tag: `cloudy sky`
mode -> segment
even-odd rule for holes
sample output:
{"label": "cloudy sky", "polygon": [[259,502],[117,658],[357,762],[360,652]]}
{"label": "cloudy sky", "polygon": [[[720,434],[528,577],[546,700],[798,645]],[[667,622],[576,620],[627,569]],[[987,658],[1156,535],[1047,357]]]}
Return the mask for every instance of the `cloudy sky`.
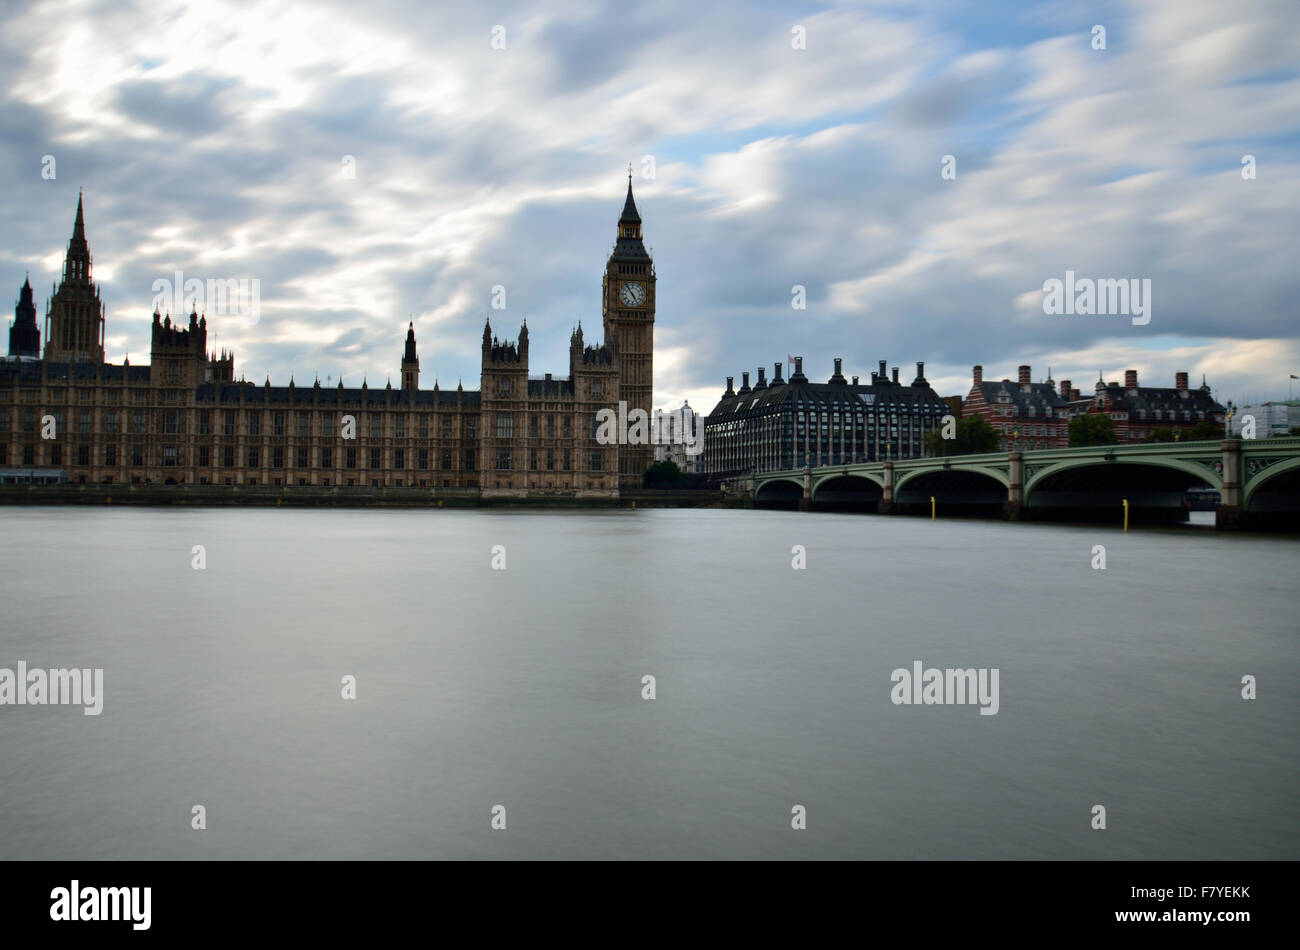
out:
{"label": "cloudy sky", "polygon": [[[477,387],[483,318],[511,338],[528,318],[533,373],[566,373],[569,330],[581,320],[589,342],[600,333],[600,281],[623,200],[628,162],[658,274],[655,405],[712,407],[727,376],[801,354],[811,377],[825,378],[835,355],[862,376],[885,358],[909,381],[919,359],[942,394],[967,391],[972,363],[999,379],[1024,362],[1084,389],[1136,367],[1144,384],[1171,385],[1176,369],[1206,375],[1221,399],[1285,398],[1288,374],[1300,372],[1300,1],[1116,0],[1112,2],[608,3],[247,3],[7,2],[0,21],[0,283],[13,296],[29,271],[42,311],[69,237],[79,188],[85,188],[87,233],[108,308],[108,358],[145,362],[155,280],[173,277],[259,280],[260,316],[210,315],[210,339],[235,350],[237,371],[255,381],[396,381],[406,323],[415,321],[425,385]],[[1138,327],[1126,316],[1045,315],[1041,302],[1044,280],[1078,276],[1152,280],[1151,322]],[[506,287],[506,311],[490,310],[494,285]],[[806,310],[792,309],[793,286],[806,287]]]}

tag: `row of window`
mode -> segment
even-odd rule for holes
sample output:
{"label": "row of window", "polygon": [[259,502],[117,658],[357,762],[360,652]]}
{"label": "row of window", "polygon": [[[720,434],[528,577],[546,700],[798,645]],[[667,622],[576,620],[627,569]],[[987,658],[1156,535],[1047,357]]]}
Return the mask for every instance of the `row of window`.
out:
{"label": "row of window", "polygon": [[[527,421],[529,438],[540,438],[543,427],[547,438],[557,437],[556,415],[539,416],[532,413]],[[386,413],[368,413],[352,420],[359,431],[368,430],[371,438],[381,438]],[[180,434],[185,430],[182,411],[172,410],[162,412],[162,431],[166,434]],[[496,437],[506,439],[512,438],[514,433],[514,413],[499,413],[496,420]],[[259,410],[243,410],[249,436],[262,436],[263,412]],[[224,436],[237,435],[239,419],[237,410],[222,410],[220,422]],[[269,434],[283,437],[288,431],[288,413],[278,411],[271,413]],[[294,412],[294,434],[299,437],[310,436],[312,412]],[[210,435],[213,431],[213,414],[210,409],[197,412],[198,435]],[[404,438],[408,435],[409,413],[392,414],[395,438]],[[22,431],[35,432],[39,422],[37,409],[22,410]],[[92,411],[82,410],[76,414],[78,433],[92,432]],[[136,411],[129,414],[132,433],[146,432],[146,412]],[[108,410],[104,414],[104,432],[111,434],[118,432],[120,413]],[[414,431],[419,438],[429,438],[430,414],[418,414]],[[449,415],[441,417],[441,436],[450,440],[455,434],[455,417]],[[558,428],[561,438],[570,438],[572,433],[571,416],[561,415]],[[477,438],[477,417],[465,417],[464,429],[466,438]],[[333,412],[321,412],[319,421],[321,433],[333,430]],[[64,412],[56,410],[48,414],[54,417],[56,434],[64,431]],[[9,432],[10,416],[9,410],[0,410],[0,432]],[[345,430],[340,417],[340,435]],[[597,425],[593,419],[593,437]]]}
{"label": "row of window", "polygon": [[[571,450],[530,449],[527,466],[533,471],[571,471]],[[431,451],[423,449],[408,454],[403,449],[394,449],[392,469],[405,470],[410,462],[418,470],[429,470],[431,461]],[[344,469],[357,469],[363,456],[356,447],[348,447],[337,456]],[[161,464],[168,467],[181,465],[181,450],[175,446],[163,446],[161,452]],[[217,455],[219,468],[236,468],[236,449],[226,445]],[[91,466],[92,447],[85,443],[74,446],[75,465]],[[262,467],[264,457],[258,446],[249,446],[243,454],[248,468]],[[271,468],[284,468],[286,459],[285,447],[276,446],[265,456]],[[497,452],[495,467],[499,470],[512,470],[515,464],[512,450],[504,449]],[[47,465],[65,465],[63,445],[49,442]],[[591,450],[588,456],[588,471],[605,471],[605,453],[601,450]],[[205,469],[213,465],[213,454],[209,446],[198,446],[196,466]],[[130,447],[130,465],[146,466],[146,446],[137,444]],[[114,445],[102,446],[104,466],[114,467],[119,464],[118,447]],[[38,465],[35,443],[21,445],[22,465]],[[336,457],[330,447],[321,447],[319,468],[329,469],[334,467]],[[312,468],[308,447],[298,447],[295,456],[297,469]],[[383,469],[381,449],[371,448],[368,455],[369,469]],[[454,470],[454,454],[444,450],[438,459],[439,467],[445,471]],[[465,470],[475,469],[475,451],[464,450]],[[0,442],[0,465],[8,464],[8,445]]]}

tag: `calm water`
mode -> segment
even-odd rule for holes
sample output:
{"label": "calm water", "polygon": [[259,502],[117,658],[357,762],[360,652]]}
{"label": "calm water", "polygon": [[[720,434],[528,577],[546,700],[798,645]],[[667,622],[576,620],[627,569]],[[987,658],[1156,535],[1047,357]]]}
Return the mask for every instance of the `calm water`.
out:
{"label": "calm water", "polygon": [[[1296,540],[1222,536],[1194,527],[1136,531],[754,511],[495,512],[0,508],[1,667],[103,667],[104,713],[88,718],[76,707],[0,706],[0,858],[149,858],[838,857],[1300,858],[1300,629]],[[917,660],[928,666],[999,668],[1000,712],[982,717],[975,706],[893,706],[890,673]],[[1242,675],[1259,676],[1259,699],[1241,699]],[[1090,808],[1106,805],[1108,830],[1090,830]],[[190,830],[192,805],[207,807],[208,830]],[[807,831],[790,830],[792,805],[807,807]],[[1108,570],[1091,570],[1092,545],[1106,545]],[[507,831],[490,830],[491,808],[507,807]],[[356,701],[340,698],[343,675],[357,677]],[[642,675],[656,676],[657,699],[641,699]],[[794,544],[806,546],[807,570],[790,568]],[[207,570],[192,570],[192,546],[206,546]],[[491,570],[492,546],[505,546],[506,571]]]}

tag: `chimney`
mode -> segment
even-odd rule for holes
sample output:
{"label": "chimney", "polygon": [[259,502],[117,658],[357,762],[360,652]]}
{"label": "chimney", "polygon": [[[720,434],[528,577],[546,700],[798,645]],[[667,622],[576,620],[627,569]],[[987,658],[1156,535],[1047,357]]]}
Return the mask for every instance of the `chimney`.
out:
{"label": "chimney", "polygon": [[1031,367],[1028,365],[1019,365],[1019,376],[1018,381],[1021,386],[1027,386],[1031,384]]}
{"label": "chimney", "polygon": [[782,374],[783,363],[777,361],[774,365],[774,376],[772,382],[773,386],[783,383]]}
{"label": "chimney", "polygon": [[888,374],[885,360],[879,360],[879,372],[878,374],[879,378],[882,382],[886,380]]}
{"label": "chimney", "polygon": [[973,368],[973,384],[976,388],[982,385],[983,377],[983,369],[982,365],[975,365]]}
{"label": "chimney", "polygon": [[852,376],[852,386],[859,386],[859,376]]}
{"label": "chimney", "polygon": [[1136,390],[1138,387],[1138,375],[1136,370],[1129,369],[1125,371],[1125,388],[1129,390]]}
{"label": "chimney", "polygon": [[917,373],[916,377],[913,381],[912,386],[923,386],[927,384],[924,375],[924,361],[917,361],[916,365]]}
{"label": "chimney", "polygon": [[742,385],[738,392],[740,394],[744,394],[750,392],[751,390],[749,383],[749,374],[747,371],[742,373]]}
{"label": "chimney", "polygon": [[1188,387],[1188,372],[1176,372],[1175,377],[1175,389],[1180,392],[1187,391]]}
{"label": "chimney", "polygon": [[733,388],[734,378],[735,377],[729,376],[726,378],[727,384],[726,390],[724,393],[724,397],[735,395]]}
{"label": "chimney", "polygon": [[1077,401],[1081,399],[1081,395],[1080,390],[1076,388],[1072,388],[1070,392],[1070,401]]}
{"label": "chimney", "polygon": [[1061,397],[1067,400],[1070,399],[1070,394],[1072,390],[1072,381],[1067,379],[1060,382],[1060,393]]}
{"label": "chimney", "polygon": [[842,373],[842,358],[834,358],[833,362],[834,366],[834,373],[827,383],[840,385],[846,383]]}
{"label": "chimney", "polygon": [[767,383],[765,375],[765,367],[761,366],[757,368],[757,381],[754,387],[755,390],[767,388]]}
{"label": "chimney", "polygon": [[895,366],[892,370],[892,382],[897,385],[899,381],[899,369]]}

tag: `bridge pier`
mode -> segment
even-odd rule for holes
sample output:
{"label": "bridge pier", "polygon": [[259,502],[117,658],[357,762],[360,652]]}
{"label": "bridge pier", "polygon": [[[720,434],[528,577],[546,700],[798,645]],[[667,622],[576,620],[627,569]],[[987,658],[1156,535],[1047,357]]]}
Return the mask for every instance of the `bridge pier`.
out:
{"label": "bridge pier", "polygon": [[894,496],[894,464],[892,460],[884,460],[883,465],[883,483],[882,498],[877,507],[877,514],[891,514],[895,513]]}
{"label": "bridge pier", "polygon": [[1222,474],[1223,482],[1220,499],[1220,506],[1216,512],[1215,523],[1216,530],[1241,530],[1245,527],[1242,506],[1242,466],[1241,439],[1226,439],[1222,444]]}
{"label": "bridge pier", "polygon": [[1023,520],[1024,512],[1024,492],[1023,487],[1024,477],[1023,454],[1019,451],[1013,451],[1008,454],[1009,466],[1009,480],[1008,497],[1003,509],[1005,519],[1013,521]]}

